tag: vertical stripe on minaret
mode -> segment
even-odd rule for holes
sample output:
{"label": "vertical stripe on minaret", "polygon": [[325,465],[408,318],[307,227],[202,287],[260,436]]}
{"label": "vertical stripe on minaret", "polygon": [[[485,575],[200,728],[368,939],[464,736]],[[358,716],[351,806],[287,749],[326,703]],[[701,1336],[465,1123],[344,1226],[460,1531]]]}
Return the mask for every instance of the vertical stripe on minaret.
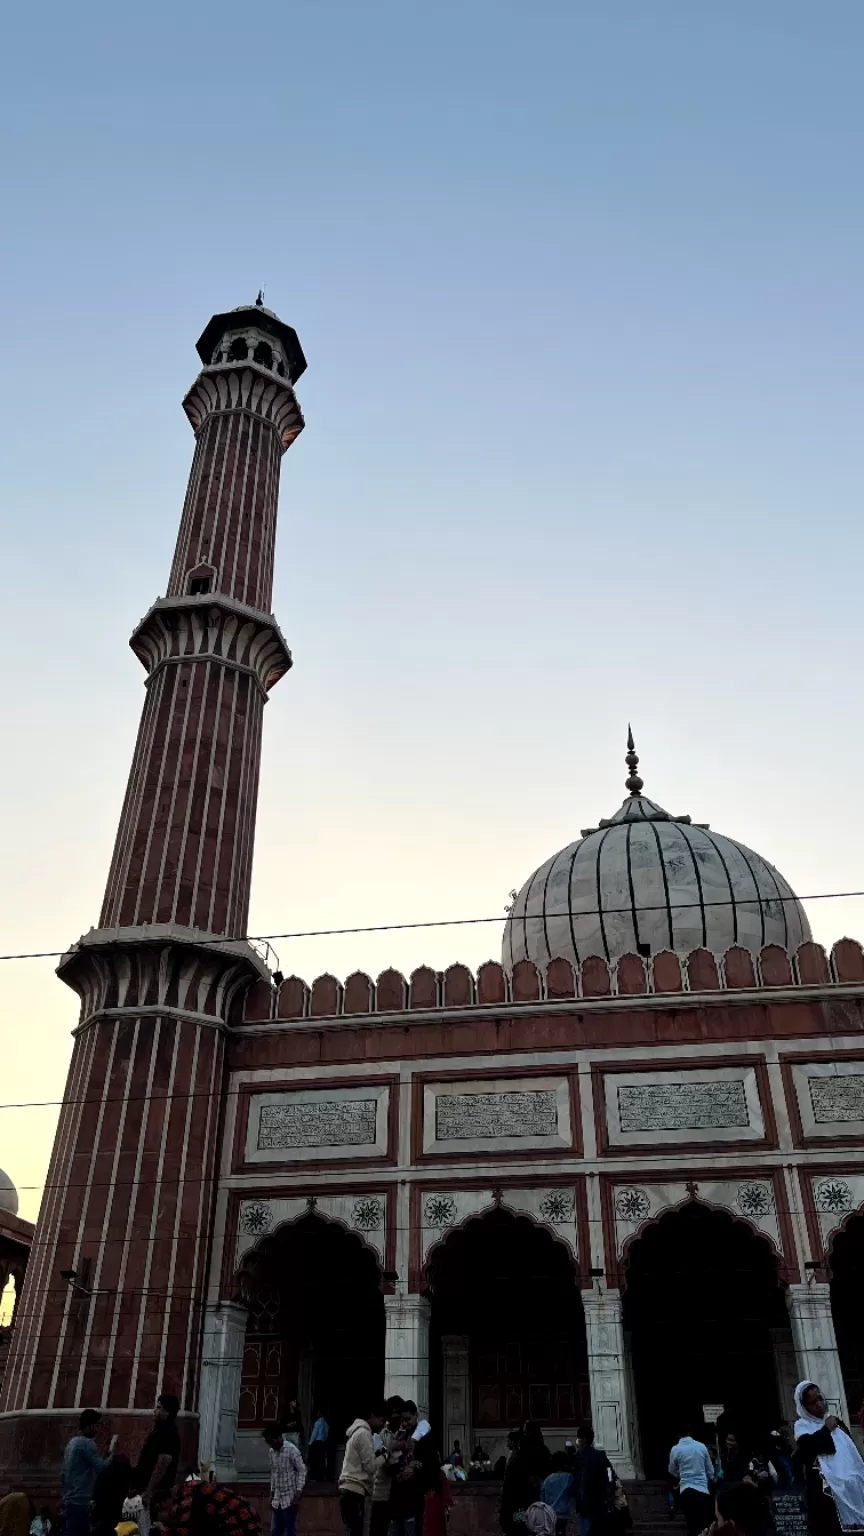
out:
{"label": "vertical stripe on minaret", "polygon": [[[255,307],[213,319],[198,344],[205,366],[183,403],[196,432],[196,447],[168,590],[137,627],[131,644],[147,669],[147,690],[100,921],[62,960],[58,971],[81,997],[81,1015],[30,1265],[27,1271],[0,1402],[0,1483],[12,1475],[25,1486],[42,1487],[82,1406],[120,1413],[125,1448],[134,1451],[157,1393],[170,1390],[180,1397],[183,1456],[194,1457],[200,1337],[222,1099],[225,1032],[243,990],[267,970],[246,941],[264,703],[269,689],[290,666],[290,655],[270,610],[281,456],[303,426],[292,385],[305,363],[295,334],[267,311]],[[224,333],[249,335],[249,356],[227,363]],[[252,362],[252,351],[272,358],[272,367]]]}

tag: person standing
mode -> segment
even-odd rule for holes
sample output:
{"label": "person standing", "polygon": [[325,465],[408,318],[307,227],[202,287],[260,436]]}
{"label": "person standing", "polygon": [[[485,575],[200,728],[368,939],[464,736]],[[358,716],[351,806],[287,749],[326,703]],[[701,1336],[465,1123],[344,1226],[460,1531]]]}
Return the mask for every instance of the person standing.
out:
{"label": "person standing", "polygon": [[839,1531],[864,1531],[864,1463],[845,1425],[833,1414],[829,1414],[826,1401],[818,1386],[805,1380],[796,1387],[795,1400],[798,1417],[794,1426],[796,1454],[804,1470],[809,1536],[836,1536]]}
{"label": "person standing", "polygon": [[712,1523],[713,1508],[709,1490],[714,1474],[714,1468],[707,1446],[688,1432],[681,1437],[670,1452],[669,1471],[671,1476],[678,1480],[679,1504],[685,1519],[688,1536],[697,1536]]}
{"label": "person standing", "polygon": [[306,1466],[295,1444],[282,1431],[279,1425],[272,1424],[265,1427],[263,1437],[269,1448],[271,1473],[270,1480],[271,1510],[271,1536],[295,1536],[298,1503],[306,1481]]}
{"label": "person standing", "polygon": [[176,1420],[179,1410],[179,1400],[174,1394],[163,1394],[158,1398],[154,1414],[154,1426],[143,1446],[134,1473],[134,1488],[141,1498],[143,1508],[137,1519],[140,1536],[149,1536],[150,1524],[158,1520],[161,1506],[171,1493],[176,1478],[180,1449],[180,1443]]}
{"label": "person standing", "polygon": [[369,1536],[388,1536],[391,1514],[391,1491],[394,1471],[399,1459],[398,1452],[394,1457],[394,1447],[401,1428],[401,1420],[405,1404],[401,1396],[391,1396],[385,1403],[386,1422],[377,1436],[372,1436],[376,1452],[376,1468],[372,1494],[372,1504],[370,1518]]}
{"label": "person standing", "polygon": [[283,1424],[283,1430],[285,1437],[293,1443],[302,1454],[303,1448],[304,1429],[302,1416],[298,1399],[291,1399],[288,1404]]}
{"label": "person standing", "polygon": [[10,1492],[0,1500],[0,1536],[27,1536],[33,1511],[30,1497],[24,1492]]}
{"label": "person standing", "polygon": [[363,1536],[365,1501],[372,1496],[377,1466],[377,1460],[373,1442],[373,1432],[378,1433],[386,1423],[384,1409],[377,1409],[366,1417],[355,1419],[348,1428],[342,1470],[338,1481],[340,1512],[346,1536]]}
{"label": "person standing", "polygon": [[62,1498],[65,1511],[65,1536],[89,1536],[91,1528],[91,1503],[97,1476],[112,1460],[114,1440],[106,1457],[97,1449],[95,1442],[102,1416],[97,1410],[89,1409],[82,1412],[79,1419],[79,1433],[68,1442],[64,1454],[61,1473]]}
{"label": "person standing", "polygon": [[327,1480],[328,1469],[329,1425],[323,1413],[319,1408],[313,1424],[309,1440],[308,1453],[309,1476],[313,1480],[322,1482]]}
{"label": "person standing", "polygon": [[615,1473],[604,1450],[595,1446],[593,1426],[585,1424],[577,1431],[577,1443],[578,1451],[574,1479],[576,1484],[575,1499],[580,1521],[580,1536],[600,1536],[608,1522],[615,1485]]}
{"label": "person standing", "polygon": [[551,1469],[541,1486],[540,1500],[554,1511],[556,1519],[556,1536],[566,1536],[567,1527],[576,1486],[569,1458],[565,1450],[552,1454]]}

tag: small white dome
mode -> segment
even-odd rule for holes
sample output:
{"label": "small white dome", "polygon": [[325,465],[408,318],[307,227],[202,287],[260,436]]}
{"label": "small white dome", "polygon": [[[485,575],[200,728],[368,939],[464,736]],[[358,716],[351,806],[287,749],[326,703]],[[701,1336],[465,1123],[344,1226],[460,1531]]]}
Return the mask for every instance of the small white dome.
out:
{"label": "small white dome", "polygon": [[635,772],[639,760],[628,737],[629,795],[617,813],[542,864],[518,892],[505,928],[502,959],[508,969],[526,957],[543,969],[551,958],[563,956],[576,964],[593,954],[614,962],[627,953],[652,955],[667,949],[683,955],[701,946],[719,955],[735,944],[755,952],[772,943],[792,952],[812,937],[808,920],[790,885],[771,864],[750,849],[683,816],[675,817],[641,794],[642,781]]}
{"label": "small white dome", "polygon": [[17,1215],[18,1209],[18,1196],[17,1191],[12,1181],[4,1171],[0,1168],[0,1210],[4,1210],[13,1215]]}

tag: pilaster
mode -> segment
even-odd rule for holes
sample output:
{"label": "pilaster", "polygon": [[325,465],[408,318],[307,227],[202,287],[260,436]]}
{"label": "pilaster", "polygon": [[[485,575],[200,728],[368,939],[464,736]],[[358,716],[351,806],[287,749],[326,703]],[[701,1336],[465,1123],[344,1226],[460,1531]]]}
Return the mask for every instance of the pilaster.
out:
{"label": "pilaster", "polygon": [[787,1289],[787,1301],[800,1380],[806,1379],[819,1386],[832,1412],[848,1424],[848,1410],[830,1300],[830,1285],[824,1282],[791,1283]]}
{"label": "pilaster", "polygon": [[642,1475],[637,1459],[635,1447],[636,1413],[631,1391],[631,1374],[628,1368],[622,1319],[622,1300],[618,1289],[597,1289],[581,1292],[585,1317],[592,1416],[597,1444],[605,1450],[620,1478],[634,1478]]}
{"label": "pilaster", "polygon": [[421,1416],[428,1415],[429,1399],[429,1331],[431,1308],[427,1299],[413,1292],[384,1297],[386,1326],[385,1345],[385,1396],[398,1395],[416,1403]]}
{"label": "pilaster", "polygon": [[442,1451],[448,1458],[455,1440],[459,1440],[466,1461],[470,1457],[472,1444],[470,1360],[470,1338],[466,1335],[446,1335],[442,1337],[444,1416]]}
{"label": "pilaster", "polygon": [[213,1463],[219,1481],[233,1481],[236,1477],[235,1453],[238,1410],[246,1327],[248,1315],[247,1308],[233,1302],[220,1302],[206,1309],[203,1330],[203,1351],[199,1400],[199,1459]]}

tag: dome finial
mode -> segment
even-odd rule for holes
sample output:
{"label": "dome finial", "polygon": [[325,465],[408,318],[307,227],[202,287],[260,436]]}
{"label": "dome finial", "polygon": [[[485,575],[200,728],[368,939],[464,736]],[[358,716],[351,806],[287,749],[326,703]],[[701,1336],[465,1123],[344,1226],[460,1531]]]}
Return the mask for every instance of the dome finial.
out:
{"label": "dome finial", "polygon": [[643,781],[636,771],[639,762],[639,758],[635,751],[634,741],[631,727],[628,722],[628,733],[627,744],[628,750],[625,761],[629,770],[629,774],[624,786],[630,791],[631,797],[638,797],[643,788]]}

